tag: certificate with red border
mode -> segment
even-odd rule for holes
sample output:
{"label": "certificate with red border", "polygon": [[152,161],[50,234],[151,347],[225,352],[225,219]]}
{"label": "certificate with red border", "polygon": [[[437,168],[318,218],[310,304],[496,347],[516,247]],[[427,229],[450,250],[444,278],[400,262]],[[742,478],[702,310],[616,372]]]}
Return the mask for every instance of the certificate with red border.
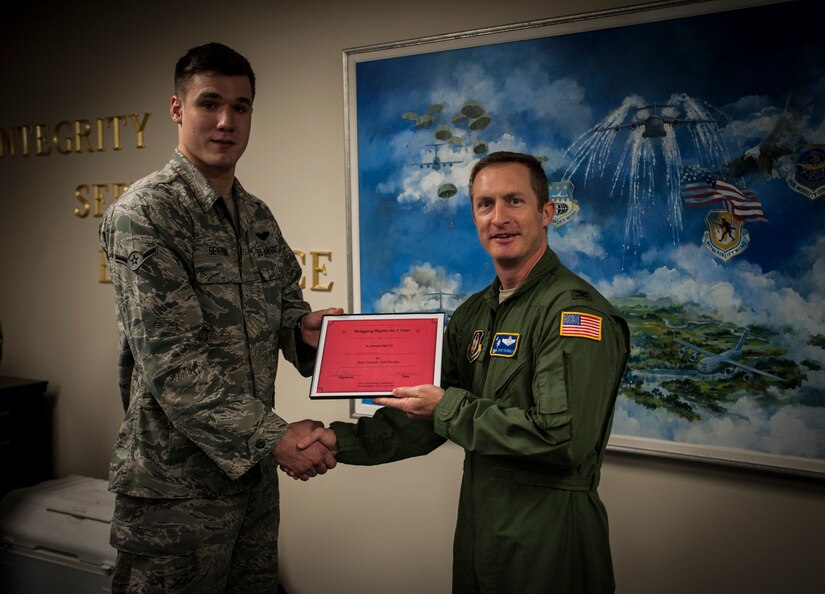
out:
{"label": "certificate with red border", "polygon": [[359,398],[390,395],[395,387],[440,383],[441,352],[445,317],[444,313],[404,313],[400,314],[355,314],[323,317],[317,356],[311,386],[310,397],[314,399],[335,398]]}

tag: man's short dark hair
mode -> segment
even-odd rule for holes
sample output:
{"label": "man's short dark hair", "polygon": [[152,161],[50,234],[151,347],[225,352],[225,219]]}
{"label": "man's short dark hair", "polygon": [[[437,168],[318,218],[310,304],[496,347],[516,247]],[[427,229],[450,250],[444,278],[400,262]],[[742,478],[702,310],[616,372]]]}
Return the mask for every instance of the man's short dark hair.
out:
{"label": "man's short dark hair", "polygon": [[502,151],[492,153],[478,161],[473,168],[469,180],[469,193],[472,200],[472,187],[477,174],[486,167],[513,163],[526,166],[530,173],[531,186],[538,199],[538,206],[541,211],[549,199],[549,187],[548,180],[540,161],[531,155],[520,153]]}
{"label": "man's short dark hair", "polygon": [[250,82],[253,100],[255,95],[255,76],[249,61],[239,53],[225,45],[215,42],[214,42],[189,49],[186,54],[178,60],[175,69],[175,94],[181,97],[185,95],[188,86],[193,76],[203,72],[214,72],[221,75],[230,76],[247,76]]}

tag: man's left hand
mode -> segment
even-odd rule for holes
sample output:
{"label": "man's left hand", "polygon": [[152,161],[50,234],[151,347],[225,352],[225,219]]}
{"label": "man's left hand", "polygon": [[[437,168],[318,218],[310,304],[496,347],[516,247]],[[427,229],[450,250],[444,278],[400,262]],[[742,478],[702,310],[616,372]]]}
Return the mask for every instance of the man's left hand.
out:
{"label": "man's left hand", "polygon": [[393,397],[380,397],[372,399],[376,404],[398,409],[404,411],[410,419],[431,419],[438,404],[441,400],[445,391],[440,387],[433,385],[420,385],[413,387],[400,387],[393,390]]}
{"label": "man's left hand", "polygon": [[301,337],[304,343],[312,347],[317,348],[319,342],[323,316],[328,315],[341,315],[345,311],[341,308],[326,308],[328,309],[314,311],[306,314],[302,317],[300,323]]}

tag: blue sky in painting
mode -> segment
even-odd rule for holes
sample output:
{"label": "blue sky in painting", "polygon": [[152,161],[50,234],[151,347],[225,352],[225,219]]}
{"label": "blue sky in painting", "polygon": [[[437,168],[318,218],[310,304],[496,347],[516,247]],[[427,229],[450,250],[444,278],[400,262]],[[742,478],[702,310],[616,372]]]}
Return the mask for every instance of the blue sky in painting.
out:
{"label": "blue sky in painting", "polygon": [[[814,103],[802,136],[805,143],[825,142],[825,48],[814,20],[800,18],[807,3],[792,3],[635,26],[359,63],[357,69],[359,201],[362,311],[376,310],[382,295],[398,289],[413,266],[426,264],[443,269],[442,284],[464,295],[488,285],[494,274],[476,236],[469,209],[465,182],[476,157],[467,147],[480,138],[493,149],[518,150],[547,157],[546,170],[550,179],[558,179],[571,161],[564,151],[624,102],[635,99],[638,105],[662,104],[683,93],[715,109],[730,159],[766,138],[783,110],[788,92],[804,92]],[[550,243],[566,263],[596,283],[604,284],[674,264],[681,252],[700,245],[706,209],[684,209],[677,239],[666,221],[667,201],[662,197],[643,214],[641,238],[626,245],[627,196],[620,189],[611,192],[611,180],[627,130],[617,134],[606,175],[584,182],[582,170],[572,177],[582,212],[570,225],[550,231]],[[745,225],[752,239],[746,252],[723,265],[730,269],[751,264],[763,271],[797,275],[806,267],[801,255],[819,239],[825,200],[813,201],[791,191],[783,179],[743,179],[760,198],[771,223]],[[406,112],[424,113],[431,104],[444,104],[438,123],[447,123],[468,98],[484,105],[492,122],[478,133],[454,125],[468,146],[439,146],[439,158],[463,161],[439,173],[409,165],[432,160],[433,128],[420,129],[400,116]],[[690,162],[690,144],[685,130],[675,130],[685,163]],[[453,183],[458,191],[452,198],[438,198],[436,191],[441,183]],[[696,254],[713,267],[723,263],[700,251]]]}

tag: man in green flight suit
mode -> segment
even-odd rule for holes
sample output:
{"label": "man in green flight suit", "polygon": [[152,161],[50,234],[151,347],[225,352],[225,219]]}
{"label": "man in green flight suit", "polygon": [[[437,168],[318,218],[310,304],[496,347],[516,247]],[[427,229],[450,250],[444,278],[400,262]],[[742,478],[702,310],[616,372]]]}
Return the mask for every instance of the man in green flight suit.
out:
{"label": "man in green flight suit", "polygon": [[589,284],[561,264],[546,242],[546,229],[554,214],[554,204],[548,201],[548,182],[539,160],[519,153],[494,153],[477,162],[469,179],[472,210],[480,241],[492,259],[498,277],[488,288],[470,297],[453,314],[445,334],[441,386],[398,387],[391,398],[375,398],[382,407],[373,417],[317,429],[297,445],[308,448],[315,440],[336,451],[339,463],[366,465],[383,463],[428,453],[449,439],[466,450],[454,546],[453,593],[599,593],[615,591],[608,532],[608,519],[597,489],[616,396],[629,351],[628,327],[618,311]]}

